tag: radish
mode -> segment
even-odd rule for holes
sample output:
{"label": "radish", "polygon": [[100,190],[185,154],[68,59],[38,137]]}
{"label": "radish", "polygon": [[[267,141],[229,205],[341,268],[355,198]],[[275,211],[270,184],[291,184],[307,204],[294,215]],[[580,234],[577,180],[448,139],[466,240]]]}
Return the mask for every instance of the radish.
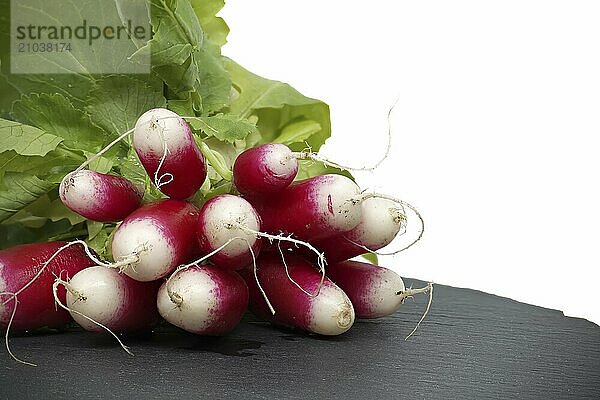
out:
{"label": "radish", "polygon": [[[83,269],[95,264],[81,245],[76,246],[65,242],[49,242],[20,245],[0,251],[0,292],[15,295],[0,303],[0,330],[8,329],[8,325],[14,312],[10,328],[19,331],[33,330],[44,327],[56,328],[64,325],[72,320],[67,312],[55,308],[54,299],[52,295],[52,285],[54,281],[54,276],[63,273],[67,276],[72,276]],[[58,298],[64,301],[66,295],[63,289],[58,292]],[[18,309],[14,308],[14,296],[18,297]]]}
{"label": "radish", "polygon": [[[326,174],[297,182],[277,194],[262,198],[249,198],[261,217],[264,231],[269,232],[282,232],[293,233],[298,239],[314,242],[337,236],[344,235],[358,226],[363,219],[362,215],[364,202],[370,199],[377,199],[386,200],[408,208],[418,217],[421,227],[417,238],[401,249],[394,252],[402,251],[412,246],[422,237],[424,230],[423,220],[419,212],[411,205],[404,201],[383,194],[371,193],[362,193],[357,185],[350,179],[342,175]],[[380,232],[373,238],[361,238],[361,230],[367,228],[371,223],[367,223],[352,234],[361,241],[365,240],[367,245],[373,245],[377,246],[391,239],[394,228],[386,233]],[[345,239],[350,243],[362,248],[359,254],[372,250],[350,239]],[[394,221],[402,217],[393,217],[390,226],[399,225]]]}
{"label": "radish", "polygon": [[294,152],[284,144],[278,143],[267,143],[246,150],[237,156],[233,168],[233,182],[240,193],[246,196],[264,196],[279,192],[289,186],[296,177],[298,170],[298,160],[310,160],[343,170],[352,170],[371,171],[380,165],[387,156],[389,151],[389,139],[388,142],[388,149],[382,159],[373,166],[356,168],[344,166],[329,160],[309,151]]}
{"label": "radish", "polygon": [[[0,330],[5,330],[5,346],[10,356],[18,362],[28,365],[36,365],[21,360],[12,353],[9,346],[9,330],[14,329],[21,331],[33,330],[45,327],[54,328],[62,327],[72,320],[71,316],[65,311],[56,309],[52,289],[55,275],[66,274],[67,278],[94,264],[95,257],[82,241],[68,242],[55,242],[28,244],[17,246],[0,251],[0,319]],[[54,293],[55,297],[64,300],[66,296],[64,289]]]}
{"label": "radish", "polygon": [[360,223],[361,213],[360,203],[362,199],[359,187],[350,179],[341,175],[329,174],[311,178],[297,182],[273,196],[250,200],[257,210],[262,219],[264,231],[271,233],[285,232],[294,234],[298,239],[312,241],[349,231]]}
{"label": "radish", "polygon": [[191,129],[185,120],[172,111],[162,108],[156,108],[148,111],[141,115],[137,121],[133,133],[133,144],[139,159],[149,175],[154,178],[155,185],[166,195],[172,198],[183,200],[193,196],[203,184],[207,174],[205,159],[194,139]]}
{"label": "radish", "polygon": [[396,203],[386,199],[378,198],[368,198],[361,203],[362,212],[361,219],[358,225],[348,232],[314,242],[314,246],[323,252],[329,263],[333,263],[349,259],[369,251],[374,251],[389,245],[403,227],[406,217],[403,208],[399,208]]}
{"label": "radish", "polygon": [[140,206],[144,191],[143,188],[124,178],[116,176],[104,174],[89,170],[80,170],[66,175],[60,184],[59,195],[64,205],[78,214],[91,220],[102,222],[116,222],[122,220]]}
{"label": "radish", "polygon": [[222,335],[232,330],[239,322],[248,305],[248,289],[244,281],[239,275],[232,271],[208,265],[198,266],[194,265],[182,270],[176,271],[173,276],[160,287],[157,298],[158,309],[162,317],[172,324],[192,333],[203,335],[217,336]]}
{"label": "radish", "polygon": [[287,146],[277,143],[269,143],[251,148],[243,152],[236,158],[233,168],[233,181],[238,191],[244,195],[251,196],[269,195],[280,191],[290,185],[296,176],[298,171],[298,162],[293,153]]}
{"label": "radish", "polygon": [[[241,272],[248,286],[250,293],[250,308],[253,313],[272,322],[286,326],[293,327],[323,335],[338,335],[344,333],[352,326],[355,317],[354,310],[349,298],[341,289],[328,279],[324,279],[311,263],[293,254],[286,257],[286,263],[275,253],[263,253],[257,260],[257,267],[254,275],[249,267]],[[268,298],[275,313],[273,313],[263,295]],[[286,269],[293,279],[299,286],[293,283],[286,274]],[[319,294],[310,296],[309,291]]]}
{"label": "radish", "polygon": [[214,197],[206,202],[201,209],[197,225],[197,232],[200,248],[205,254],[214,251],[227,243],[226,247],[212,256],[210,260],[218,266],[231,269],[239,269],[252,262],[252,255],[249,246],[256,255],[260,249],[260,241],[257,236],[261,228],[260,218],[250,203],[239,196],[226,194]]}
{"label": "radish", "polygon": [[160,318],[156,307],[156,295],[160,285],[160,281],[144,282],[139,282],[132,279],[114,269],[99,266],[95,266],[83,270],[74,275],[70,281],[60,280],[56,282],[67,289],[66,305],[75,321],[85,329],[91,331],[99,332],[103,329],[97,324],[101,324],[115,332],[138,332],[147,331],[157,324]]}
{"label": "radish", "polygon": [[368,263],[353,261],[346,261],[340,263],[328,265],[327,276],[340,287],[341,287],[351,300],[358,318],[367,319],[390,315],[397,311],[406,298],[419,293],[425,293],[430,290],[430,286],[419,289],[406,289],[402,278],[392,270]]}
{"label": "radish", "polygon": [[430,309],[434,284],[430,283],[425,287],[416,289],[406,288],[401,277],[392,270],[371,264],[355,261],[346,261],[341,263],[328,265],[327,273],[329,278],[345,291],[352,302],[357,318],[366,319],[377,318],[390,315],[397,311],[406,298],[411,297],[416,294],[430,292],[429,303],[423,316],[417,325],[407,338],[414,333]]}
{"label": "radish", "polygon": [[178,200],[167,199],[144,205],[128,216],[114,232],[112,243],[112,252],[116,262],[126,264],[123,268],[123,272],[132,278],[139,281],[152,281],[166,276],[178,266],[192,259],[198,255],[198,246],[196,236],[196,226],[200,211],[192,204]]}

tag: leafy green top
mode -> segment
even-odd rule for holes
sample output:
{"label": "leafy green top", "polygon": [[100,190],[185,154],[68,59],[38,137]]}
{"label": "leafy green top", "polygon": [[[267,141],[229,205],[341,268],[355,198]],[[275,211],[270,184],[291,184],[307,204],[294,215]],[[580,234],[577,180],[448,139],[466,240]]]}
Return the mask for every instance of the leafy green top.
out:
{"label": "leafy green top", "polygon": [[[58,185],[63,177],[122,133],[132,128],[140,114],[151,108],[166,107],[181,115],[197,118],[189,121],[200,146],[210,163],[209,177],[193,201],[200,202],[217,194],[232,191],[231,168],[236,156],[245,149],[260,143],[275,141],[299,150],[310,146],[315,152],[331,134],[328,106],[323,102],[304,96],[288,84],[263,78],[248,71],[233,61],[221,56],[221,46],[226,43],[229,28],[217,14],[224,5],[224,0],[151,0],[152,40],[136,52],[151,52],[152,73],[145,75],[93,75],[75,74],[53,75],[11,75],[8,70],[8,29],[0,29],[1,68],[0,90],[3,94],[0,104],[0,249],[21,243],[79,237],[86,239],[102,256],[110,252],[109,238],[116,225],[87,221],[64,207],[58,197]],[[92,163],[89,168],[146,183],[145,200],[153,200],[163,196],[153,187],[127,139]],[[328,169],[315,163],[302,163],[299,178],[323,173]],[[0,9],[8,11],[8,0],[0,0]]]}

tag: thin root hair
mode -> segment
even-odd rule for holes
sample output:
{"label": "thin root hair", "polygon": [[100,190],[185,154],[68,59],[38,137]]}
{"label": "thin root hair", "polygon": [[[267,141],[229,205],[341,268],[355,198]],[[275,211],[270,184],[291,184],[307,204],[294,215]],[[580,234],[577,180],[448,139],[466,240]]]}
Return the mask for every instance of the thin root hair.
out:
{"label": "thin root hair", "polygon": [[158,166],[154,174],[154,182],[155,186],[159,189],[161,187],[170,183],[174,180],[173,174],[167,172],[159,176],[159,172],[163,166],[167,156],[170,153],[164,133],[165,133],[166,128],[163,123],[163,125],[158,124],[160,128],[159,132],[161,140],[163,147],[163,153]]}
{"label": "thin root hair", "polygon": [[417,330],[428,314],[430,310],[432,304],[433,296],[433,291],[434,287],[433,282],[428,282],[427,286],[422,288],[414,289],[410,288],[396,293],[397,295],[402,296],[402,301],[407,298],[413,298],[414,295],[420,293],[429,293],[429,298],[427,306],[423,314],[418,322],[411,332],[406,336],[405,340],[408,340]]}
{"label": "thin root hair", "polygon": [[[416,215],[419,220],[421,228],[420,228],[418,236],[411,242],[403,247],[397,250],[390,252],[386,253],[380,252],[376,252],[362,246],[361,247],[365,248],[368,252],[379,255],[394,255],[408,249],[422,239],[425,229],[425,225],[423,217],[417,209],[409,203],[403,200],[390,196],[384,194],[372,193],[368,193],[362,195],[361,200],[365,200],[369,198],[378,198],[385,199],[391,201],[408,208]],[[404,232],[400,236],[404,235],[407,227],[403,227]],[[406,226],[408,223],[406,221]],[[359,244],[356,245],[361,246]]]}
{"label": "thin root hair", "polygon": [[308,296],[312,298],[318,296],[321,287],[323,283],[323,279],[322,279],[320,284],[316,291],[316,293],[311,293],[301,287],[301,285],[294,280],[291,276],[289,271],[289,267],[285,259],[285,256],[281,247],[281,242],[277,242],[277,246],[281,256],[282,261],[284,265],[285,271],[288,279],[299,289]]}
{"label": "thin root hair", "polygon": [[14,306],[6,329],[5,336],[5,346],[9,355],[17,362],[26,365],[30,366],[37,367],[37,364],[31,363],[23,360],[15,356],[10,348],[9,343],[9,332],[16,314],[17,309],[19,301],[16,294],[12,292],[0,292],[0,296],[6,295],[10,295],[14,300]]}
{"label": "thin root hair", "polygon": [[[325,279],[325,269],[327,262],[324,253],[318,251],[314,246],[307,242],[293,238],[291,234],[289,236],[281,235],[272,235],[267,233],[254,230],[244,226],[239,226],[239,228],[246,231],[267,239],[272,243],[277,240],[278,244],[278,248],[283,261],[288,279],[296,286],[305,293],[311,297],[315,297],[319,294]],[[281,241],[285,241],[294,244],[296,248],[303,246],[307,248],[318,256],[317,264],[321,273],[321,279],[318,287],[314,295],[304,289],[291,277],[281,246]]]}
{"label": "thin root hair", "polygon": [[293,152],[293,156],[298,159],[307,159],[322,163],[324,165],[342,170],[355,171],[374,171],[388,158],[391,148],[391,139],[392,135],[391,128],[391,115],[400,98],[397,98],[387,112],[387,139],[385,151],[383,155],[376,163],[371,166],[353,167],[340,164],[318,155],[318,153],[313,153],[309,145],[307,150],[303,150],[299,152]]}

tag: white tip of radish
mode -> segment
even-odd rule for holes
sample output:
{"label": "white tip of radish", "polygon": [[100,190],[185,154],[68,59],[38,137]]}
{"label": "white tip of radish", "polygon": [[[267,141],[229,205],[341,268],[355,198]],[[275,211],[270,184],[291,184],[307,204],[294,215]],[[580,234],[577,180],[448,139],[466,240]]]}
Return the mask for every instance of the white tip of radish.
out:
{"label": "white tip of radish", "polygon": [[402,279],[398,274],[391,270],[387,269],[382,269],[377,279],[371,280],[368,290],[368,294],[366,297],[370,299],[370,307],[374,317],[384,316],[392,314],[400,308],[400,307],[404,298],[396,294],[399,292],[404,292],[406,288]]}
{"label": "white tip of radish", "polygon": [[285,145],[272,144],[267,149],[263,157],[269,159],[269,163],[266,163],[271,171],[275,176],[281,176],[286,177],[297,174],[298,161],[293,156],[292,151]]}
{"label": "white tip of radish", "polygon": [[235,257],[248,252],[248,247],[253,245],[258,239],[254,232],[260,231],[260,220],[256,212],[250,203],[240,197],[231,195],[222,195],[212,203],[202,212],[205,214],[203,231],[212,248],[218,248],[234,237],[239,239],[233,241],[220,252],[228,257]]}
{"label": "white tip of radish", "polygon": [[217,300],[215,295],[210,293],[218,288],[207,272],[198,269],[186,269],[178,272],[160,287],[157,298],[158,311],[163,318],[172,324],[192,333],[202,333],[212,321],[211,310],[217,306]]}
{"label": "white tip of radish", "polygon": [[360,202],[360,188],[350,179],[342,175],[332,174],[320,176],[319,178],[329,181],[329,185],[316,185],[317,189],[315,195],[318,200],[319,208],[322,214],[326,215],[332,227],[340,232],[347,231],[355,227],[360,222],[362,213],[361,207],[357,207],[356,203]]}
{"label": "white tip of radish", "polygon": [[98,179],[98,175],[94,172],[89,170],[82,170],[77,172],[73,172],[66,175],[61,182],[59,189],[59,196],[64,204],[71,209],[80,210],[84,213],[94,212],[96,205],[100,189],[105,185],[102,181]]}
{"label": "white tip of radish", "polygon": [[[87,316],[94,316],[94,320],[104,325],[109,325],[118,314],[121,307],[127,302],[123,297],[125,292],[121,286],[122,281],[117,270],[99,266],[94,266],[83,270],[77,273],[69,282],[69,286],[80,294],[76,295],[67,290],[66,304],[69,308]],[[74,320],[85,329],[91,331],[102,331],[103,328],[76,313],[71,313]]]}
{"label": "white tip of radish", "polygon": [[311,312],[312,316],[310,326],[310,331],[323,335],[338,335],[343,333],[350,329],[354,322],[355,318],[355,312],[350,300],[347,296],[340,288],[335,285],[323,285],[318,296],[312,301]]}
{"label": "white tip of radish", "polygon": [[361,222],[353,229],[343,236],[352,241],[357,242],[368,248],[375,249],[381,248],[392,242],[400,230],[405,219],[404,214],[397,204],[387,199],[375,198],[368,198],[362,202],[362,213]]}
{"label": "white tip of radish", "polygon": [[133,142],[135,147],[138,152],[155,154],[159,155],[163,154],[165,145],[171,153],[175,153],[179,149],[187,145],[189,140],[188,136],[181,134],[182,129],[189,129],[186,122],[177,114],[167,109],[161,108],[156,108],[148,111],[141,115],[137,120],[133,134]]}
{"label": "white tip of radish", "polygon": [[123,272],[130,277],[139,281],[149,281],[156,280],[168,274],[174,268],[172,267],[176,251],[174,244],[169,242],[165,237],[166,236],[161,230],[152,220],[136,219],[123,223],[115,232],[112,242],[112,251],[115,261],[129,257],[134,254],[139,254],[139,261],[132,265],[124,268]]}

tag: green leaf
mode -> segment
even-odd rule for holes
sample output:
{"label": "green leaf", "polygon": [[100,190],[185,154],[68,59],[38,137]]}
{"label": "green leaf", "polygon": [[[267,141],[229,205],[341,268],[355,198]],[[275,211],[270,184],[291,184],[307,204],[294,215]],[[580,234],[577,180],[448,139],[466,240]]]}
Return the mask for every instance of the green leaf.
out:
{"label": "green leaf", "polygon": [[225,159],[222,154],[217,151],[212,149],[204,142],[200,142],[199,145],[201,151],[206,158],[211,167],[226,181],[231,181],[232,177],[233,177],[231,169],[229,168]]}
{"label": "green leaf", "polygon": [[296,180],[300,180],[320,175],[327,174],[337,174],[342,175],[354,180],[354,178],[349,171],[343,170],[338,169],[330,166],[326,166],[322,163],[310,160],[299,160],[298,165],[298,172]]}
{"label": "green leaf", "polygon": [[133,128],[139,116],[150,109],[163,107],[167,104],[163,94],[163,86],[161,80],[153,79],[141,80],[129,75],[111,75],[98,80],[95,84],[88,97],[86,110],[94,123],[115,137]]}
{"label": "green leaf", "polygon": [[17,153],[23,155],[36,155],[43,156],[56,148],[63,139],[55,135],[43,131],[35,127],[4,119],[0,119],[0,152],[4,152],[9,150],[13,150]]}
{"label": "green leaf", "polygon": [[94,80],[93,75],[75,74],[5,74],[5,78],[10,85],[21,95],[28,95],[32,93],[45,94],[59,94],[69,99],[72,103],[78,107],[84,107],[86,98],[93,85]]}
{"label": "green leaf", "polygon": [[155,35],[150,42],[153,60],[153,65],[181,64],[190,57],[193,51],[199,49],[202,45],[204,39],[204,35],[193,9],[188,1],[174,0],[152,0],[151,5],[152,24],[154,28]]}
{"label": "green leaf", "polygon": [[64,205],[60,199],[55,199],[50,205],[48,210],[46,214],[51,221],[55,222],[60,220],[65,219],[69,221],[71,225],[75,225],[85,221],[86,219],[78,214],[75,213],[69,209]]}
{"label": "green leaf", "polygon": [[105,225],[101,222],[100,222],[88,220],[87,219],[86,224],[88,232],[88,240],[90,240],[96,237],[102,230],[104,226]]}
{"label": "green leaf", "polygon": [[263,78],[250,72],[231,60],[226,59],[225,66],[231,76],[234,88],[238,94],[231,103],[229,109],[230,113],[244,117],[254,115],[258,116],[258,126],[261,136],[257,143],[263,143],[270,142],[281,134],[283,128],[292,122],[304,120],[311,120],[321,125],[321,129],[310,136],[306,140],[313,150],[317,151],[320,147],[331,134],[329,107],[321,101],[304,96],[288,84]]}
{"label": "green leaf", "polygon": [[229,32],[229,28],[223,19],[215,16],[223,7],[226,1],[222,0],[191,0],[191,4],[205,33],[211,41],[221,46],[225,44],[227,36]]}
{"label": "green leaf", "polygon": [[198,66],[199,74],[199,81],[200,85],[198,91],[202,99],[202,106],[203,114],[209,114],[220,110],[229,105],[231,92],[231,80],[227,71],[224,66],[219,47],[206,39],[202,48],[194,54],[194,59]]}
{"label": "green leaf", "polygon": [[234,115],[226,114],[218,114],[218,115],[207,117],[203,117],[198,120],[200,124],[200,128],[207,136],[213,136],[219,140],[231,143],[245,138],[256,131],[256,126],[247,120]]}
{"label": "green leaf", "polygon": [[[169,99],[167,102],[167,108],[172,111],[181,116],[195,116],[194,103],[190,92],[187,93],[187,98],[183,99]],[[204,130],[201,128],[206,127],[206,123],[194,118],[195,119],[186,119],[187,123],[191,126],[193,130],[197,131]]]}
{"label": "green leaf", "polygon": [[378,265],[378,258],[377,254],[373,253],[366,253],[360,256],[366,259],[366,260],[375,265]]}
{"label": "green leaf", "polygon": [[152,24],[154,32],[154,37],[149,43],[152,53],[152,60],[154,71],[164,80],[171,91],[177,96],[183,95],[187,92],[197,92],[200,96],[194,99],[194,108],[201,109],[205,115],[218,111],[228,104],[231,84],[228,74],[223,65],[219,47],[205,37],[197,17],[189,2],[182,0],[152,0]]}
{"label": "green leaf", "polygon": [[88,239],[86,239],[86,243],[98,254],[101,259],[108,259],[112,258],[111,249],[111,243],[115,228],[115,224],[104,224],[102,227],[93,237],[88,233]]}
{"label": "green leaf", "polygon": [[280,135],[273,140],[273,142],[288,145],[296,143],[303,143],[313,135],[321,131],[322,127],[318,122],[310,120],[305,120],[291,123],[284,127],[281,131]]}
{"label": "green leaf", "polygon": [[56,175],[62,176],[78,167],[86,159],[80,154],[59,146],[56,150],[51,151],[44,156],[26,156],[20,155],[13,151],[9,151],[0,153],[0,183],[2,180],[2,176],[6,171],[26,173],[30,175],[35,175],[45,180],[47,176]]}
{"label": "green leaf", "polygon": [[198,66],[191,54],[202,46],[204,36],[193,10],[188,1],[178,0],[152,0],[151,5],[152,24],[154,35],[148,45],[151,49],[153,67],[173,92],[178,93],[194,90],[199,84],[199,75]]}
{"label": "green leaf", "polygon": [[133,147],[130,147],[126,155],[118,160],[117,165],[117,169],[120,174],[130,180],[142,183],[145,183],[147,175],[145,170],[139,161]]}
{"label": "green leaf", "polygon": [[33,94],[23,97],[13,104],[13,115],[18,119],[35,126],[49,133],[64,139],[64,144],[71,149],[79,149],[96,153],[107,140],[109,136],[104,130],[92,122],[89,115],[83,111],[75,108],[68,98],[59,94]]}
{"label": "green leaf", "polygon": [[21,244],[39,242],[46,242],[52,240],[67,240],[85,235],[81,225],[73,226],[66,220],[62,220],[57,222],[49,222],[38,228],[31,228],[19,223],[11,224],[0,224],[0,250]]}
{"label": "green leaf", "polygon": [[23,173],[8,172],[4,175],[2,188],[0,190],[0,223],[27,206],[31,204],[56,186],[56,184],[46,182],[34,176]]}

